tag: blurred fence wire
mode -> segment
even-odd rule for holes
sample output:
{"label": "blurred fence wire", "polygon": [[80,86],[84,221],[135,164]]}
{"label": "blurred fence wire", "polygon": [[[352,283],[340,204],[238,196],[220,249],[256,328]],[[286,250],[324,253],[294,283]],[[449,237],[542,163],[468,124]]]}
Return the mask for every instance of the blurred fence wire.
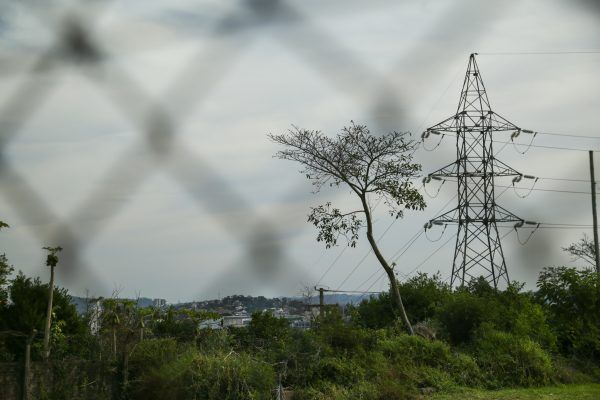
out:
{"label": "blurred fence wire", "polygon": [[[94,242],[127,203],[116,199],[131,199],[150,176],[161,171],[181,187],[206,213],[212,215],[230,238],[246,248],[241,257],[248,268],[247,275],[263,286],[276,285],[280,277],[291,272],[308,280],[304,268],[291,258],[279,239],[289,227],[281,224],[281,215],[259,213],[224,175],[227,165],[214,165],[180,141],[179,128],[201,104],[209,100],[214,88],[227,77],[234,66],[244,63],[243,56],[249,46],[266,35],[302,61],[304,65],[362,109],[369,110],[375,133],[403,129],[409,120],[417,120],[423,116],[414,116],[401,84],[415,76],[434,76],[444,72],[447,64],[439,60],[467,59],[451,45],[440,48],[429,48],[418,43],[396,55],[397,61],[388,71],[381,72],[346,44],[344,33],[324,29],[322,11],[331,19],[342,13],[358,14],[377,7],[391,7],[391,2],[334,1],[324,6],[319,2],[297,2],[281,0],[249,0],[225,3],[178,1],[172,6],[189,28],[188,40],[202,42],[183,70],[158,93],[144,86],[133,72],[123,67],[120,58],[128,55],[113,55],[103,22],[112,15],[126,12],[128,7],[139,9],[137,19],[176,15],[165,3],[164,10],[144,13],[145,7],[153,9],[159,6],[137,1],[45,1],[25,0],[1,6],[0,35],[6,35],[13,20],[28,18],[36,29],[22,35],[39,36],[39,43],[18,54],[7,50],[20,45],[11,42],[0,48],[0,78],[17,82],[0,106],[0,184],[2,195],[26,225],[52,227],[34,230],[41,245],[61,245],[64,249],[61,261],[65,283],[74,282],[86,276],[106,291],[108,283],[101,280],[97,265],[85,257],[85,249]],[[49,99],[60,83],[59,70],[79,72],[136,128],[137,138],[113,164],[80,204],[65,217],[59,216],[42,192],[9,160],[9,146],[18,137],[24,126]],[[453,1],[428,27],[424,37],[451,36],[461,47],[475,48],[480,37],[509,7],[505,2]],[[69,118],[80,111],[75,109],[60,118]],[[225,268],[220,280],[231,279]],[[286,196],[307,190],[304,185]],[[456,23],[462,18],[469,18],[469,24]],[[135,34],[137,20],[133,21],[131,31]],[[82,97],[81,108],[87,107]]]}

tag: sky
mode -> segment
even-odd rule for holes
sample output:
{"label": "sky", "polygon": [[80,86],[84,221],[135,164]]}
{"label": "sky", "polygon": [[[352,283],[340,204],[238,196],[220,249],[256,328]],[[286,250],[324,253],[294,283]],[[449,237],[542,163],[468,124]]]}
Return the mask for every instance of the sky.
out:
{"label": "sky", "polygon": [[[63,246],[56,281],[75,295],[106,296],[114,295],[164,298],[171,302],[209,299],[232,294],[295,296],[314,284],[342,290],[385,290],[387,284],[365,239],[354,249],[342,245],[329,249],[316,241],[316,229],[306,221],[309,208],[325,202],[351,207],[355,200],[348,191],[331,189],[315,194],[296,164],[272,157],[279,148],[267,139],[267,133],[282,133],[294,126],[335,134],[351,121],[367,125],[375,135],[395,131],[410,132],[418,142],[422,131],[455,113],[469,54],[475,52],[492,108],[517,126],[541,132],[589,136],[593,138],[537,135],[533,145],[589,150],[600,150],[600,53],[600,8],[595,1],[524,0],[520,1],[303,1],[268,0],[226,1],[29,1],[0,4],[0,218],[11,226],[0,233],[0,247],[18,271],[48,279],[43,246]],[[525,219],[540,222],[591,225],[591,208],[587,151],[527,147],[531,136],[517,138],[518,145],[497,146],[497,158],[523,173],[545,178],[579,179],[585,182],[540,179],[535,188],[573,192],[532,191],[507,189],[497,203]],[[560,250],[592,230],[582,229],[539,229],[522,245],[532,230],[501,230],[509,276],[533,289],[540,269],[554,265],[585,266]],[[375,234],[385,254],[393,261],[429,219],[455,206],[456,186],[447,181],[423,212],[407,212],[405,218],[394,222],[380,205],[376,211]],[[422,234],[396,261],[400,280],[420,272],[450,274],[456,226]],[[454,140],[432,138],[414,154],[425,174],[452,162],[456,157]],[[430,195],[438,192],[437,182],[427,186]],[[510,133],[500,133],[497,140],[510,141]],[[510,186],[510,179],[495,183]]]}

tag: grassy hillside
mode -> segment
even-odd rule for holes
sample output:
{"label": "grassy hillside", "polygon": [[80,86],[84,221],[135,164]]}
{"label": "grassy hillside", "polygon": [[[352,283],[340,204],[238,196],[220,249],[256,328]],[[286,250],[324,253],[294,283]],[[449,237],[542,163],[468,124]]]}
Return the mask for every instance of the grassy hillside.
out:
{"label": "grassy hillside", "polygon": [[552,387],[517,389],[511,389],[495,391],[486,391],[467,389],[450,393],[438,394],[434,395],[429,399],[436,400],[463,399],[467,398],[477,400],[547,400],[591,400],[600,399],[600,384],[589,384],[585,385],[564,385]]}

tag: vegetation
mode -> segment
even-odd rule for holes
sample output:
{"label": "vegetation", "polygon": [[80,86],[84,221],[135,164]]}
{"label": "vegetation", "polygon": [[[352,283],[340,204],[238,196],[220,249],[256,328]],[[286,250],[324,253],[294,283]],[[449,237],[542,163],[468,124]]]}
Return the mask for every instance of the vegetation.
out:
{"label": "vegetation", "polygon": [[460,390],[449,393],[437,394],[432,397],[433,400],[447,400],[461,398],[466,398],[476,400],[552,400],[560,399],[561,400],[593,400],[600,397],[600,385],[596,384],[588,384],[586,385],[564,385],[540,388],[516,389],[511,389],[495,391],[469,390]]}
{"label": "vegetation", "polygon": [[[29,354],[32,360],[45,360],[42,332],[46,322],[49,291],[52,287],[52,315],[49,339],[50,352],[48,368],[52,369],[52,384],[39,395],[47,399],[78,398],[82,387],[95,385],[94,399],[273,399],[277,389],[294,391],[294,399],[353,399],[382,400],[431,398],[546,398],[585,399],[597,397],[599,393],[600,361],[599,277],[591,270],[562,267],[545,268],[540,274],[536,291],[526,292],[521,284],[513,283],[504,290],[495,290],[483,279],[475,279],[465,287],[453,290],[436,275],[420,274],[396,285],[403,294],[407,317],[414,321],[416,335],[408,335],[390,311],[394,297],[388,292],[341,311],[337,306],[328,306],[308,330],[292,329],[287,321],[266,311],[255,311],[248,327],[220,329],[200,329],[200,322],[217,317],[215,313],[182,309],[139,308],[135,301],[113,298],[97,300],[85,315],[78,315],[67,291],[14,272],[6,256],[0,257],[0,361],[26,362]],[[85,366],[94,366],[111,379],[109,384],[95,378]],[[78,376],[74,377],[68,365],[77,365]]]}

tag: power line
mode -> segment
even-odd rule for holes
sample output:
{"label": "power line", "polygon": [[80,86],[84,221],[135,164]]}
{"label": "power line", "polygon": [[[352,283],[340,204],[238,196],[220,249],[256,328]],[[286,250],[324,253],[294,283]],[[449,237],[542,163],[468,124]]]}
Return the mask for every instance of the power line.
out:
{"label": "power line", "polygon": [[415,267],[407,274],[403,276],[405,276],[405,278],[409,276],[416,270],[419,268],[432,257],[450,242],[453,238],[457,236],[458,233],[456,233],[451,236],[440,246]]}
{"label": "power line", "polygon": [[417,129],[417,132],[421,130],[427,120],[432,112],[437,106],[442,99],[447,93],[450,88],[455,82],[462,71],[462,69],[458,69],[452,80],[444,90],[441,95],[429,110],[425,117]]}
{"label": "power line", "polygon": [[[518,186],[511,186],[494,184],[495,187],[504,188],[508,188],[506,189],[512,188],[522,190],[534,191],[551,192],[563,193],[578,194],[584,194],[588,195],[591,193],[588,191],[562,190],[563,189],[536,188],[535,187],[531,188]],[[569,181],[576,182],[588,182],[590,181],[583,180],[556,178],[547,178],[535,177],[536,179],[541,180]],[[453,182],[457,181],[453,179],[445,178],[442,180],[447,180]],[[599,191],[595,193],[600,193]]]}
{"label": "power line", "polygon": [[534,188],[529,188],[512,186],[500,185],[494,185],[495,187],[508,188],[512,188],[526,190],[532,191],[553,192],[559,193],[580,194],[584,194],[588,195],[591,193],[588,191],[576,191],[562,190],[556,189]]}
{"label": "power line", "polygon": [[[539,145],[529,144],[528,147],[542,148],[547,149],[555,149],[559,150],[576,151],[588,152],[589,150],[588,149],[574,148],[557,146]],[[515,144],[515,142],[511,141],[501,141],[493,140],[491,141],[495,143],[506,144]],[[599,150],[595,150],[593,151],[597,151]]]}
{"label": "power line", "polygon": [[579,138],[591,139],[600,140],[600,137],[596,136],[583,135],[569,134],[558,133],[542,132],[534,132],[540,135],[547,135],[564,137]]}
{"label": "power line", "polygon": [[589,183],[590,181],[591,180],[581,179],[562,178],[542,177],[536,177],[537,179],[542,180],[564,181],[577,182],[582,182]]}
{"label": "power line", "polygon": [[338,255],[324,272],[319,279],[316,285],[319,285],[322,280],[333,267],[337,262],[346,250],[348,247],[349,246],[344,246],[344,247],[340,253]]}
{"label": "power line", "polygon": [[[588,152],[590,149],[575,148],[559,146],[537,145],[531,143],[529,144],[525,144],[525,146],[538,148],[549,149],[563,150],[570,151],[577,151]],[[490,140],[494,143],[502,144],[506,145],[511,144],[519,145],[520,144],[513,141]],[[456,137],[456,133],[441,133],[433,131],[428,132],[431,134],[446,136],[451,136]],[[561,135],[562,136],[572,136],[570,135]],[[592,150],[595,151],[600,151],[598,150]]]}
{"label": "power line", "polygon": [[507,55],[556,55],[579,54],[600,54],[600,50],[583,50],[581,51],[541,51],[537,52],[535,51],[513,52],[485,52],[477,53],[475,54],[482,55],[500,56]]}
{"label": "power line", "polygon": [[[383,272],[382,272],[380,277],[371,284],[367,289],[368,292],[373,286],[379,282],[384,278],[386,274]],[[382,292],[380,293],[384,293],[386,292]]]}
{"label": "power line", "polygon": [[[364,281],[356,288],[357,292],[361,287],[367,283],[376,275],[382,273],[382,270],[378,268]],[[380,276],[379,280],[381,278]],[[370,284],[373,285],[373,284],[374,283]],[[369,290],[368,288],[367,290]]]}
{"label": "power line", "polygon": [[350,293],[367,294],[369,293],[374,294],[378,294],[382,293],[382,292],[356,291],[352,290],[348,290],[334,289],[336,290],[330,289],[324,289],[324,292],[343,293]]}

